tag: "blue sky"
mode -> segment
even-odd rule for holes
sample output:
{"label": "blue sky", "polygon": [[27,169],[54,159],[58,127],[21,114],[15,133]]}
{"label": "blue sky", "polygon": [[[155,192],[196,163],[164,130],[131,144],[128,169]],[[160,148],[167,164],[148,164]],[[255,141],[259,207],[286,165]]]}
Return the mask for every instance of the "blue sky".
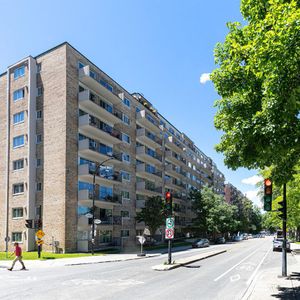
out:
{"label": "blue sky", "polygon": [[213,126],[214,109],[213,104],[218,97],[211,82],[200,84],[199,80],[201,73],[209,73],[215,68],[213,50],[216,43],[224,40],[227,33],[226,21],[243,21],[239,10],[240,0],[212,0],[208,1],[190,0],[185,1],[171,0],[112,0],[108,1],[98,0],[47,1],[1,0],[0,11],[2,44],[0,50],[0,72],[4,72],[7,66],[29,55],[36,55],[64,41],[70,43],[130,92],[140,92],[168,119],[180,130],[184,132],[209,156],[216,162],[218,167],[227,177],[225,178],[253,199],[255,187],[243,184],[241,180],[254,175],[258,172],[241,169],[234,171],[229,170],[224,166],[222,154],[215,153],[214,147],[221,135]]}

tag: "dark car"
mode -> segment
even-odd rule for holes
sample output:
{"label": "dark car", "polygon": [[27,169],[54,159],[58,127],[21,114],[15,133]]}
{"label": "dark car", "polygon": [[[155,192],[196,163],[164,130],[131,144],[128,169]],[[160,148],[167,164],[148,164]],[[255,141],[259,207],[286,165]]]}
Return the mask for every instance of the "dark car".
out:
{"label": "dark car", "polygon": [[225,238],[223,237],[219,237],[215,240],[215,244],[225,244],[226,242]]}
{"label": "dark car", "polygon": [[208,239],[203,238],[201,239],[200,239],[194,242],[192,245],[193,249],[194,248],[210,247],[208,246],[210,245]]}

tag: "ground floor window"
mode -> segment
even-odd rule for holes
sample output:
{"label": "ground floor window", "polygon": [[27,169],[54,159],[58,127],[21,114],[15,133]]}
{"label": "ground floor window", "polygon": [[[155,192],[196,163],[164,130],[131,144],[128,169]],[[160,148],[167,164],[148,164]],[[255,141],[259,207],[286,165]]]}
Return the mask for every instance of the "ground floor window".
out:
{"label": "ground floor window", "polygon": [[129,237],[129,230],[121,230],[121,237]]}
{"label": "ground floor window", "polygon": [[112,231],[108,230],[106,231],[100,231],[99,234],[100,239],[100,243],[111,243],[112,241]]}
{"label": "ground floor window", "polygon": [[12,242],[22,242],[22,232],[13,232],[12,235]]}

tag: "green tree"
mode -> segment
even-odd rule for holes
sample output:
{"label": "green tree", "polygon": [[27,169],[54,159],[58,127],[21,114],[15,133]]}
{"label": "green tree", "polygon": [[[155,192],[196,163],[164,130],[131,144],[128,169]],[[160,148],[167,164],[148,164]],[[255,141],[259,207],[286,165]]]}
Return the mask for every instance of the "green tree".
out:
{"label": "green tree", "polygon": [[165,221],[163,201],[161,197],[157,196],[158,197],[152,197],[145,201],[145,207],[141,209],[141,211],[137,213],[136,218],[137,222],[144,222],[145,224],[149,229],[151,235],[154,236],[155,233],[158,228],[163,225]]}
{"label": "green tree", "polygon": [[216,147],[217,151],[224,153],[226,165],[233,169],[241,167],[260,169],[273,165],[272,174],[273,178],[279,184],[285,183],[292,178],[295,166],[300,158],[300,120],[299,116],[300,104],[300,15],[299,0],[241,0],[241,12],[246,21],[244,27],[239,23],[228,23],[229,32],[223,44],[219,43],[215,49],[215,61],[218,67],[212,74],[211,78],[217,91],[222,98],[214,103],[218,110],[215,119],[215,127],[224,132],[220,142]]}

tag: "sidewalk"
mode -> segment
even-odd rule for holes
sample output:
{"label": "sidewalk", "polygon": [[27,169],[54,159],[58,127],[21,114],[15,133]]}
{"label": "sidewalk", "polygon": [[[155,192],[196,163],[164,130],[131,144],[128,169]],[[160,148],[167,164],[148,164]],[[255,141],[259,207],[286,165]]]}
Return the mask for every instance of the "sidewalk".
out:
{"label": "sidewalk", "polygon": [[[118,262],[123,261],[143,259],[151,257],[159,256],[161,254],[148,254],[143,257],[137,256],[137,254],[109,254],[101,256],[89,256],[74,258],[51,259],[47,260],[24,260],[27,269],[32,269],[52,267],[77,265],[94,264],[112,262]],[[7,268],[11,266],[13,260],[2,260],[0,263],[0,271]],[[18,269],[18,262],[14,268]]]}
{"label": "sidewalk", "polygon": [[[288,273],[288,277],[281,277],[281,265],[274,268],[262,271],[253,281],[250,285],[246,293],[242,299],[245,300],[285,299],[294,300],[300,300],[300,254],[292,254],[288,256],[288,264],[287,269]],[[291,247],[291,249],[300,249],[300,245],[293,244],[294,247]]]}

